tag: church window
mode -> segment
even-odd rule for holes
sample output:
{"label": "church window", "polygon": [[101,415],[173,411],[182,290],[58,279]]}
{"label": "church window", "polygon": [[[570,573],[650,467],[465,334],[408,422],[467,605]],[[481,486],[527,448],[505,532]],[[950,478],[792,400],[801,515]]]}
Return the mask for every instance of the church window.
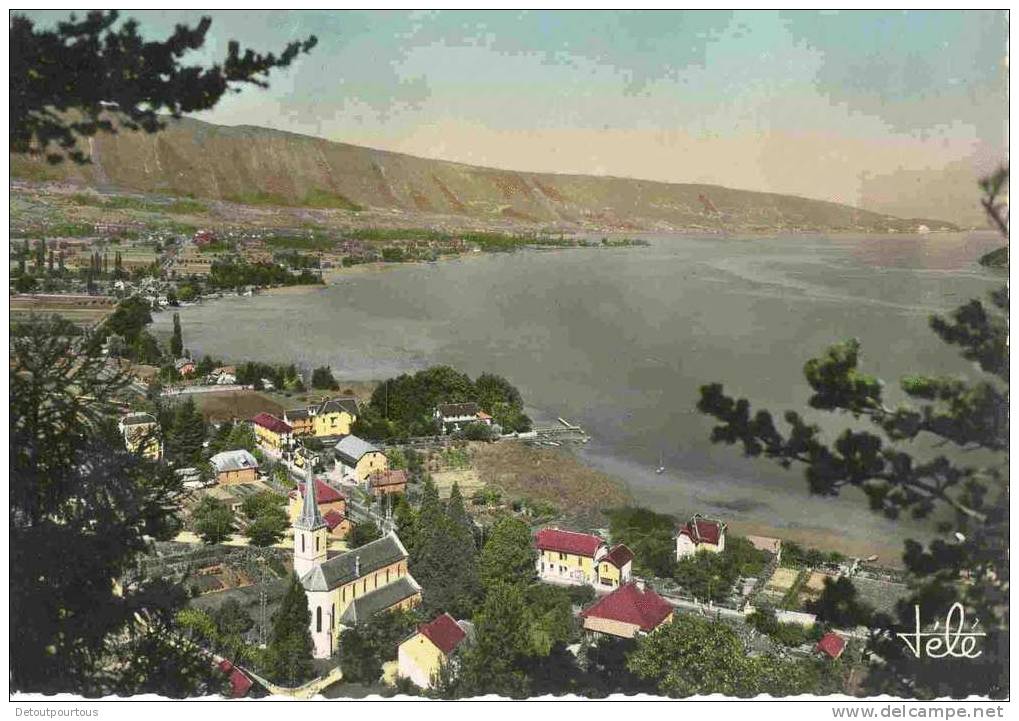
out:
{"label": "church window", "polygon": [[315,551],[318,552],[319,550],[319,546],[320,538],[316,535],[315,542]]}
{"label": "church window", "polygon": [[305,538],[304,534],[301,534],[301,548],[302,554],[305,550]]}
{"label": "church window", "polygon": [[321,633],[322,627],[322,609],[320,606],[316,608],[316,631]]}
{"label": "church window", "polygon": [[329,622],[330,630],[332,630],[334,626],[335,610],[335,602],[331,606],[331,610]]}

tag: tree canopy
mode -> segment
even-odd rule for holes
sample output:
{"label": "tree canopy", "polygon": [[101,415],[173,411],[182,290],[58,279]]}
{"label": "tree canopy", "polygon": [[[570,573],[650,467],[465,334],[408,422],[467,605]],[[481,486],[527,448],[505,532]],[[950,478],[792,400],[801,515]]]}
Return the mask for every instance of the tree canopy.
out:
{"label": "tree canopy", "polygon": [[11,99],[10,152],[42,155],[55,164],[68,157],[79,163],[89,162],[79,143],[102,131],[114,133],[123,128],[153,133],[165,128],[167,114],[175,118],[214,107],[227,92],[238,92],[245,84],[266,87],[271,70],[289,66],[300,54],[309,52],[317,43],[315,36],[289,43],[279,55],[244,49],[231,39],[224,60],[209,66],[182,64],[183,55],[203,48],[212,19],[204,16],[194,27],[180,24],[166,40],[146,42],[135,20],[120,20],[119,11],[90,11],[81,19],[73,15],[53,29],[41,28],[24,15],[12,14],[10,25],[11,65],[10,69]]}

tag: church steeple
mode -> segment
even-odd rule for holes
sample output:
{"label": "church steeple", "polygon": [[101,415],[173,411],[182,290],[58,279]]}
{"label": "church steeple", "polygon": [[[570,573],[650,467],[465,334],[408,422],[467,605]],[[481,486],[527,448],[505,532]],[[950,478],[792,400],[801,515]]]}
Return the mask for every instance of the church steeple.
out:
{"label": "church steeple", "polygon": [[305,480],[301,512],[293,523],[294,535],[294,572],[302,579],[307,572],[327,559],[328,532],[326,524],[319,510],[316,495],[316,483],[311,468],[312,461],[308,459],[305,466]]}
{"label": "church steeple", "polygon": [[311,460],[305,460],[305,476],[304,491],[301,512],[294,523],[294,527],[308,531],[312,531],[320,527],[326,527],[326,523],[320,513],[316,497],[316,485],[311,468]]}

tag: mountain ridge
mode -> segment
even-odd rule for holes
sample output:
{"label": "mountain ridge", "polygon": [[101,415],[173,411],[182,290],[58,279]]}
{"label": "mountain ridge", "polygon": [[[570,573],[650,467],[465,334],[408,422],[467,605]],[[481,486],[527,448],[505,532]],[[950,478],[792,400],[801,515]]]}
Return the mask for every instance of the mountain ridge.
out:
{"label": "mountain ridge", "polygon": [[189,118],[170,121],[166,129],[154,135],[132,132],[96,135],[88,144],[94,162],[83,167],[67,162],[52,167],[40,160],[11,154],[11,176],[15,179],[64,181],[99,188],[184,196],[254,205],[324,208],[344,212],[370,209],[407,214],[461,216],[474,220],[527,225],[638,231],[643,230],[767,231],[794,230],[909,232],[921,225],[954,230],[955,225],[937,220],[906,219],[832,202],[778,193],[741,190],[718,185],[663,182],[630,177],[518,171],[427,158],[252,125],[220,126]]}

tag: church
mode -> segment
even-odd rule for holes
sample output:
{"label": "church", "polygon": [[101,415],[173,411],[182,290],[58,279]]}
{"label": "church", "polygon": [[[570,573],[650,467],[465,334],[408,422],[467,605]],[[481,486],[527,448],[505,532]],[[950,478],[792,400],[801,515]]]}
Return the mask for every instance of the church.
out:
{"label": "church", "polygon": [[328,526],[319,512],[312,472],[306,470],[306,480],[301,511],[293,523],[294,541],[294,570],[306,593],[311,614],[310,630],[313,641],[315,658],[327,658],[336,652],[341,631],[384,611],[413,608],[421,601],[421,588],[408,572],[408,552],[392,529],[380,539],[330,558],[327,552],[329,535]]}

